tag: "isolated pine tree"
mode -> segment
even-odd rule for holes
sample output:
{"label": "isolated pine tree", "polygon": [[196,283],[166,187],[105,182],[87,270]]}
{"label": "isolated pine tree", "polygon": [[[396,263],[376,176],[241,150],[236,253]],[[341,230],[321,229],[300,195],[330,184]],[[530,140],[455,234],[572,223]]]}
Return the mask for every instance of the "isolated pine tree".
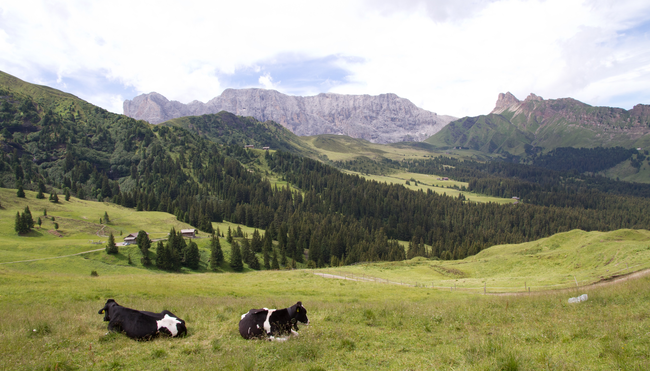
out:
{"label": "isolated pine tree", "polygon": [[22,184],[18,186],[17,195],[17,197],[21,198],[25,198],[25,193]]}
{"label": "isolated pine tree", "polygon": [[69,201],[71,196],[70,191],[68,188],[66,188],[65,193],[65,201]]}
{"label": "isolated pine tree", "polygon": [[50,195],[49,200],[50,201],[54,203],[58,203],[59,201],[59,199],[57,193],[53,191]]}
{"label": "isolated pine tree", "polygon": [[42,191],[40,190],[39,190],[36,196],[37,199],[44,199],[45,197]]}
{"label": "isolated pine tree", "polygon": [[[151,241],[148,237],[144,231],[140,231],[136,240],[143,256],[141,259],[141,262],[144,267],[148,266],[151,264],[151,260],[149,257],[149,250],[151,246]],[[140,237],[140,232],[144,232],[144,237]],[[139,242],[138,240],[139,237]]]}
{"label": "isolated pine tree", "polygon": [[220,242],[217,236],[213,235],[211,242],[211,248],[210,267],[213,271],[217,270],[217,269],[223,261],[224,257]]}
{"label": "isolated pine tree", "polygon": [[[104,218],[103,216],[104,223],[109,223],[110,221],[109,217],[106,211],[105,210]],[[58,202],[58,197],[57,200]]]}
{"label": "isolated pine tree", "polygon": [[106,253],[109,254],[116,254],[120,251],[118,251],[118,247],[115,243],[115,239],[113,233],[111,232],[109,236],[108,242],[106,246]]}
{"label": "isolated pine tree", "polygon": [[239,272],[243,271],[244,265],[243,267],[242,256],[239,245],[236,240],[231,245],[231,253],[230,266],[234,271]]}
{"label": "isolated pine tree", "polygon": [[26,206],[22,215],[23,220],[26,226],[30,229],[34,227],[34,221],[30,210],[28,206]]}
{"label": "isolated pine tree", "polygon": [[[146,240],[150,242],[150,241],[147,234],[144,230],[140,230],[137,235],[136,240],[136,242],[141,249],[144,242]],[[107,219],[108,215],[105,215],[104,220],[107,221]]]}

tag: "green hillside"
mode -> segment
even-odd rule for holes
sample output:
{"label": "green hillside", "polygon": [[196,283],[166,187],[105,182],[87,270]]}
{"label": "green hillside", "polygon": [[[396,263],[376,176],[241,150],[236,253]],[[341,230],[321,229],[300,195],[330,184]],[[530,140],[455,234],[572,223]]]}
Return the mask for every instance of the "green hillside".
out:
{"label": "green hillside", "polygon": [[488,153],[497,153],[521,156],[541,151],[545,152],[562,147],[587,148],[602,147],[647,148],[650,143],[650,119],[642,104],[629,111],[608,107],[593,107],[570,98],[565,99],[545,100],[538,97],[528,98],[521,102],[512,97],[517,103],[507,107],[501,107],[493,113],[476,117],[466,117],[451,123],[426,141],[437,148],[464,147]]}
{"label": "green hillside", "polygon": [[[51,369],[187,369],[286,369],[298,367],[310,369],[370,369],[374,370],[448,368],[471,370],[500,369],[644,369],[649,366],[647,333],[650,279],[646,277],[602,288],[581,287],[570,291],[536,294],[537,290],[571,286],[574,275],[581,286],[602,278],[648,267],[650,260],[650,232],[624,230],[607,233],[574,231],[519,245],[495,246],[462,261],[438,261],[419,258],[404,262],[367,264],[318,270],[249,271],[238,273],[183,270],[179,273],[169,273],[128,263],[125,249],[116,258],[101,251],[52,259],[44,259],[97,248],[89,240],[105,239],[95,234],[104,226],[103,231],[135,230],[164,231],[172,225],[181,227],[170,214],[126,209],[106,203],[73,199],[56,204],[36,199],[30,191],[25,199],[16,198],[12,189],[0,191],[0,249],[3,260],[0,264],[0,368],[16,370]],[[109,334],[98,312],[109,297],[128,307],[144,310],[169,310],[187,321],[188,337],[175,339],[163,337],[149,341],[136,342],[121,334]],[[285,342],[244,341],[236,330],[241,314],[255,307],[283,308],[301,300],[308,311],[311,326],[300,326],[300,336]],[[13,215],[28,205],[37,217],[42,206],[59,225],[60,237],[50,234],[51,218],[29,235],[19,237],[12,231]],[[482,282],[487,282],[488,291],[523,291],[523,283],[533,287],[532,295],[500,297],[482,294]],[[313,273],[342,274],[365,281],[327,279]],[[567,298],[587,293],[590,299],[580,304],[567,304]],[[103,226],[98,221],[107,211],[111,221]],[[39,257],[43,260],[11,263],[5,259],[28,260]],[[198,239],[203,251],[207,239]],[[137,257],[137,248],[132,248],[131,257]]]}
{"label": "green hillside", "polygon": [[465,292],[483,293],[484,289],[488,292],[523,292],[530,288],[531,292],[583,286],[611,278],[650,268],[650,233],[646,230],[621,230],[610,232],[588,232],[574,230],[535,241],[521,244],[494,246],[462,260],[448,261],[432,261],[420,258],[402,262],[378,263],[327,270],[323,272],[370,280],[396,282],[412,285],[424,285],[430,287],[447,288],[452,287]]}
{"label": "green hillside", "polygon": [[311,150],[295,135],[280,125],[272,121],[260,122],[251,117],[242,117],[223,111],[219,113],[199,116],[182,117],[170,120],[159,125],[181,127],[204,136],[217,143],[221,144],[242,146],[251,145],[259,149],[269,147],[273,150],[280,150],[292,152],[304,155],[314,156],[315,152]]}

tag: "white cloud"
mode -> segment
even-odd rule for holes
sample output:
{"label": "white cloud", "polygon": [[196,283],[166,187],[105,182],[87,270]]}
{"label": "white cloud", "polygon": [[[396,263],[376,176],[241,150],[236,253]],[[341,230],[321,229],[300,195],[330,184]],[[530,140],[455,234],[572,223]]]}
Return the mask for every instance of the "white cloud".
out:
{"label": "white cloud", "polygon": [[260,85],[261,85],[266,89],[276,89],[276,87],[270,74],[268,73],[267,73],[259,77],[258,81]]}
{"label": "white cloud", "polygon": [[[222,2],[184,1],[89,1],[61,2],[24,0],[0,2],[0,69],[27,81],[46,81],[60,89],[66,84],[72,93],[110,110],[121,109],[114,98],[156,91],[171,99],[187,102],[195,100],[207,101],[227,88],[218,76],[235,76],[240,70],[255,71],[259,87],[282,89],[283,85],[272,79],[267,65],[284,62],[279,56],[294,55],[307,61],[332,56],[342,56],[331,63],[350,72],[346,81],[329,84],[326,76],[320,85],[292,86],[293,91],[318,92],[328,89],[335,92],[355,94],[395,93],[435,112],[460,116],[487,113],[492,109],[498,93],[509,91],[522,98],[533,92],[546,98],[573,97],[591,104],[608,104],[615,96],[632,95],[644,91],[650,82],[650,37],[627,31],[644,23],[650,13],[650,5],[645,1],[521,0],[473,1],[353,1],[333,0],[323,3],[286,0]],[[67,82],[71,79],[88,82],[84,88]],[[288,80],[274,73],[275,79]]]}

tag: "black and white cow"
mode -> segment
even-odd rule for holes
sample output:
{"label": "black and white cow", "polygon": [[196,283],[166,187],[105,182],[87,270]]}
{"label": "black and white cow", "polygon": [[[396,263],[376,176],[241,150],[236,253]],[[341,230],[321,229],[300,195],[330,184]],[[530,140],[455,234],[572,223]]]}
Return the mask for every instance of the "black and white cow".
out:
{"label": "black and white cow", "polygon": [[129,308],[123,307],[116,303],[114,299],[108,299],[105,305],[99,312],[99,314],[105,314],[104,321],[109,322],[108,327],[109,331],[124,331],[128,337],[135,339],[149,339],[161,333],[173,336],[171,337],[181,336],[187,333],[185,321],[179,318],[169,311],[165,310],[159,313],[144,311],[140,311]]}
{"label": "black and white cow", "polygon": [[280,309],[270,309],[266,308],[260,309],[251,309],[249,312],[242,315],[239,325],[240,335],[246,339],[266,337],[270,340],[286,340],[286,338],[275,338],[279,335],[293,335],[297,336],[298,322],[308,325],[307,310],[303,307],[301,302],[297,302],[296,304],[288,308]]}

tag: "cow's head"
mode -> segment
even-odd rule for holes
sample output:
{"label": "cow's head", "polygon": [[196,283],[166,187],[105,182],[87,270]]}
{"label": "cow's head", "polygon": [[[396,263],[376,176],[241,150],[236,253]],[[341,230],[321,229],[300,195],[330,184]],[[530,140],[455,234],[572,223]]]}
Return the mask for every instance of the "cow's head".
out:
{"label": "cow's head", "polygon": [[293,308],[295,312],[295,316],[294,317],[297,321],[307,325],[309,324],[309,321],[307,315],[307,311],[304,307],[300,301],[291,308]]}
{"label": "cow's head", "polygon": [[118,306],[120,305],[116,303],[114,299],[108,299],[105,305],[102,309],[99,310],[98,314],[105,314],[104,319],[104,321],[110,322],[110,309],[114,306]]}

